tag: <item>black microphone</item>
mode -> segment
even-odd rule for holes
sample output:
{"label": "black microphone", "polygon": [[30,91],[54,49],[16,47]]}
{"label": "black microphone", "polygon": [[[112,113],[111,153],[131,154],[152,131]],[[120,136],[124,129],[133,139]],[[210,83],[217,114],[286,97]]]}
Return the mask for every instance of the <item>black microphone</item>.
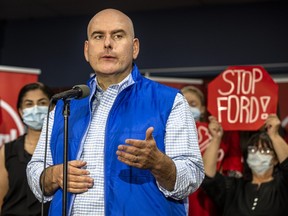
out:
{"label": "black microphone", "polygon": [[72,89],[62,92],[56,94],[52,96],[52,100],[55,101],[60,100],[58,99],[66,100],[77,99],[81,99],[86,97],[90,94],[90,90],[88,86],[86,85],[75,85]]}

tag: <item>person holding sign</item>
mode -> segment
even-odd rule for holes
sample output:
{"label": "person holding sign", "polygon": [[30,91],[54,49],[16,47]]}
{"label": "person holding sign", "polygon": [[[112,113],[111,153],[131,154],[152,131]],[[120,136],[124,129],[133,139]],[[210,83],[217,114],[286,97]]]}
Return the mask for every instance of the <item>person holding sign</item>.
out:
{"label": "person holding sign", "polygon": [[[280,119],[274,114],[270,114],[266,120],[263,128],[250,137],[245,149],[244,154],[245,169],[243,177],[240,178],[226,177],[217,171],[216,167],[219,145],[211,145],[207,148],[203,158],[206,176],[204,181],[201,186],[206,192],[215,202],[219,207],[223,209],[223,216],[244,216],[248,215],[275,216],[286,216],[288,211],[288,146],[284,139],[279,135],[280,123]],[[217,134],[222,130],[218,125],[214,125],[213,129]]]}
{"label": "person holding sign", "polygon": [[[212,145],[216,145],[220,144],[220,147],[218,151],[217,164],[217,170],[221,171],[225,175],[241,176],[242,168],[242,163],[241,159],[242,157],[239,140],[239,134],[235,132],[227,132],[223,138],[223,131],[220,135],[209,129],[215,124],[219,124],[215,118],[211,116],[208,118],[208,122],[205,122],[206,117],[206,113],[205,98],[203,92],[198,88],[194,86],[186,86],[180,90],[187,100],[195,120],[198,133],[199,144],[202,156],[205,152],[207,146]],[[221,215],[219,211],[211,199],[199,188],[197,191],[189,196],[189,216],[216,216]],[[215,141],[218,144],[214,144]]]}
{"label": "person holding sign", "polygon": [[[36,147],[41,131],[44,119],[47,116],[49,101],[53,94],[53,92],[48,87],[41,83],[29,83],[21,88],[18,96],[17,107],[20,116],[27,129],[25,134],[10,142],[2,146],[0,150],[0,208],[1,206],[0,214],[1,216],[10,215],[41,215],[41,205],[28,186],[26,174],[26,167],[32,156]],[[44,208],[48,210],[49,203],[47,203]],[[47,215],[48,211],[47,212],[43,215]]]}

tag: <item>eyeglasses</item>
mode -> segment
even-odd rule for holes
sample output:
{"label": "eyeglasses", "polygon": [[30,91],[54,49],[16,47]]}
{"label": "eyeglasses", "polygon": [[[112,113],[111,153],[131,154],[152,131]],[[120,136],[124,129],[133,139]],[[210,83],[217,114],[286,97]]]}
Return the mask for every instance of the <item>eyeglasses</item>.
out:
{"label": "eyeglasses", "polygon": [[260,149],[256,146],[248,146],[248,152],[254,154],[255,154],[258,150],[260,154],[267,154],[265,155],[269,154],[272,154],[273,152],[274,151],[268,148],[262,148]]}

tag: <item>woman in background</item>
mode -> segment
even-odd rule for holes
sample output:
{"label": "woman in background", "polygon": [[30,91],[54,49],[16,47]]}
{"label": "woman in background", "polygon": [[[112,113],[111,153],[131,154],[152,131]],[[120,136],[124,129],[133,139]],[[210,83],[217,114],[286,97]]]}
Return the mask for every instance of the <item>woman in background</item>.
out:
{"label": "woman in background", "polygon": [[[219,142],[220,148],[218,149],[217,160],[217,170],[225,175],[241,177],[243,167],[239,133],[235,131],[224,132],[226,133],[223,137],[223,130],[222,134],[216,133],[210,130],[215,124],[219,124],[215,118],[211,116],[207,118],[206,114],[205,97],[202,91],[198,88],[194,86],[185,86],[181,91],[189,104],[195,120],[198,131],[199,141],[200,148],[202,156],[205,152],[206,148],[211,145],[216,145],[214,144]],[[200,188],[198,190],[189,196],[189,216],[220,216],[221,212],[214,203],[208,195]],[[206,130],[207,131],[204,133],[200,131]]]}
{"label": "woman in background", "polygon": [[[53,94],[53,93],[46,85],[36,82],[38,83],[31,83],[23,86],[18,95],[17,108],[21,118],[26,127],[26,133],[15,140],[3,145],[0,150],[0,210],[1,216],[10,215],[15,215],[19,216],[23,215],[28,216],[32,216],[41,215],[41,203],[36,199],[31,191],[27,182],[26,171],[26,167],[32,156],[35,149],[42,129],[43,121],[47,114],[48,110],[49,102]],[[45,211],[47,211],[49,204],[45,204]],[[47,216],[47,212],[43,214]]]}
{"label": "woman in background", "polygon": [[[268,117],[262,130],[252,135],[247,143],[243,154],[245,163],[244,174],[242,178],[226,177],[217,171],[216,166],[216,161],[219,145],[211,145],[207,148],[203,157],[206,176],[201,186],[217,204],[223,211],[223,216],[247,216],[251,215],[258,216],[286,216],[288,211],[288,146],[284,139],[279,135],[280,121],[277,115],[273,114]],[[215,124],[211,129],[215,133],[221,135],[221,125]]]}

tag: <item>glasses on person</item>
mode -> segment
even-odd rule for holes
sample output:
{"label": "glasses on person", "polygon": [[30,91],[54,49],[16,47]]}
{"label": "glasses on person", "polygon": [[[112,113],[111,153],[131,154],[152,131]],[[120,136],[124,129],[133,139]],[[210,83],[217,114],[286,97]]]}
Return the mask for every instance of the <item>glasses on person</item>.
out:
{"label": "glasses on person", "polygon": [[273,152],[274,151],[268,148],[263,148],[259,149],[257,146],[248,146],[248,152],[254,154],[258,151],[260,152],[258,153],[265,154],[272,154]]}

